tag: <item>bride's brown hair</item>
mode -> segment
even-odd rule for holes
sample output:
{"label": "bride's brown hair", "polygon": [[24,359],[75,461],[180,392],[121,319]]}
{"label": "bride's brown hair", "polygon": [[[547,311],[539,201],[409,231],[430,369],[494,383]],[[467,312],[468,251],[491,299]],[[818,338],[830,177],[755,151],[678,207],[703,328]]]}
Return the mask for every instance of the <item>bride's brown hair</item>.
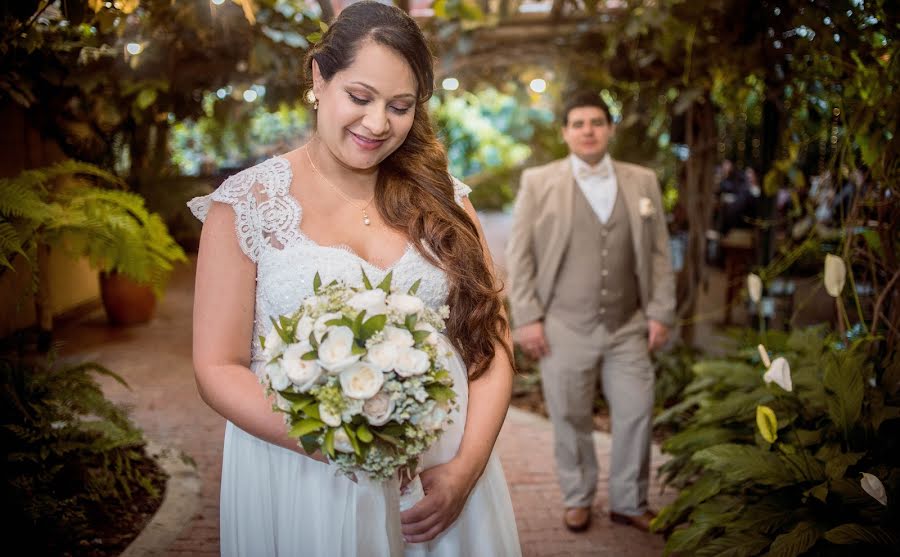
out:
{"label": "bride's brown hair", "polygon": [[399,8],[368,1],[347,6],[331,25],[320,41],[308,52],[305,64],[307,79],[311,81],[311,66],[314,59],[323,78],[328,81],[337,73],[351,65],[360,46],[369,40],[390,48],[406,60],[416,78],[418,99],[412,126],[404,143],[381,163],[375,193],[376,204],[387,225],[405,233],[420,254],[447,274],[450,283],[448,301],[451,310],[446,333],[460,353],[469,371],[469,379],[475,379],[486,371],[495,355],[495,347],[499,344],[512,365],[513,359],[507,340],[508,322],[504,316],[499,287],[492,280],[493,274],[485,257],[477,227],[464,209],[455,202],[453,182],[448,172],[447,156],[431,125],[426,105],[433,92],[433,60],[425,38],[415,21]]}

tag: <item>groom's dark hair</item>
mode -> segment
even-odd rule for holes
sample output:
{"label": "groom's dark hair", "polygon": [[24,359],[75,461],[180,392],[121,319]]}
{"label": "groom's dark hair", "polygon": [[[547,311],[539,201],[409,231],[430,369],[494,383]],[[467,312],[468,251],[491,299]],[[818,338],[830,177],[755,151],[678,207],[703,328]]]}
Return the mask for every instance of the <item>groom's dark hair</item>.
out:
{"label": "groom's dark hair", "polygon": [[608,107],[597,92],[588,90],[579,90],[568,96],[564,104],[561,118],[563,126],[568,126],[568,118],[571,111],[577,108],[586,107],[594,107],[599,108],[605,113],[609,125],[614,124]]}

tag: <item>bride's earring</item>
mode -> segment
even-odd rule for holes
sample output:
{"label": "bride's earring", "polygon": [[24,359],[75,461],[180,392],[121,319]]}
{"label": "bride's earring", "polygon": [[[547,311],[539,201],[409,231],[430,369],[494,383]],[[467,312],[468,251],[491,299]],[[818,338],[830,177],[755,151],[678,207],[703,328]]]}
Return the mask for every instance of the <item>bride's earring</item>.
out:
{"label": "bride's earring", "polygon": [[316,97],[312,89],[308,89],[305,96],[307,101],[312,104],[313,110],[318,110],[319,105],[319,101]]}

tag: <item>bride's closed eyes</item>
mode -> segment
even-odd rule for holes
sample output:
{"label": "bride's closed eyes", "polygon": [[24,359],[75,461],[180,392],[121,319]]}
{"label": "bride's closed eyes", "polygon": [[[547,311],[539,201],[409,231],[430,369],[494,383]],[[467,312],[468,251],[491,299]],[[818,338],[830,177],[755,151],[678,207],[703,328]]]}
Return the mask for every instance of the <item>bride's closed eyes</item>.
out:
{"label": "bride's closed eyes", "polygon": [[[348,91],[347,93],[351,101],[358,105],[364,106],[373,101],[365,98],[359,97]],[[409,112],[410,106],[399,107],[394,105],[389,105],[389,108],[395,113],[399,115],[403,115]]]}

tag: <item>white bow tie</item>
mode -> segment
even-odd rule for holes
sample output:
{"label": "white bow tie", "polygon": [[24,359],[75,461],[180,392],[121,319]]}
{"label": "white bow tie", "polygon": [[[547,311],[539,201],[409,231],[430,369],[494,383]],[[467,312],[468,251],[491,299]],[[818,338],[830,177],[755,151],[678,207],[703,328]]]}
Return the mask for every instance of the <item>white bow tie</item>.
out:
{"label": "white bow tie", "polygon": [[580,166],[577,172],[577,178],[580,180],[585,180],[593,177],[608,178],[610,175],[610,171],[606,165],[601,165],[597,167]]}

